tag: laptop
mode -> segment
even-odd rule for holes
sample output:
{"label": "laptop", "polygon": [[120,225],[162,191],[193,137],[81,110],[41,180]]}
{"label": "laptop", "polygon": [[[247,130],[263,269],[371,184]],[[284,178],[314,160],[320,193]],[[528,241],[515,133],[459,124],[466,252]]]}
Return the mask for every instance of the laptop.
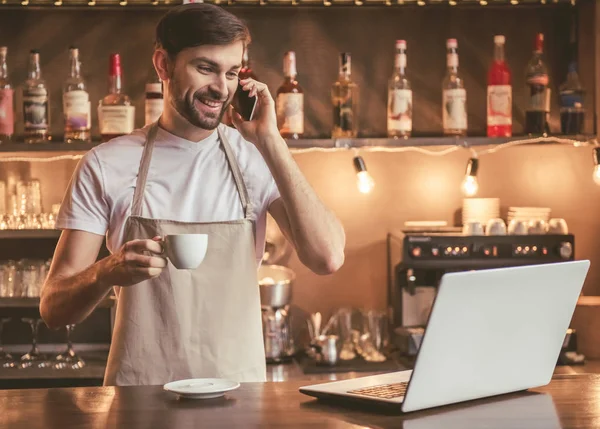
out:
{"label": "laptop", "polygon": [[442,277],[413,370],[402,371],[300,387],[300,392],[317,398],[366,401],[399,405],[402,412],[410,412],[543,386],[550,382],[573,314],[590,265],[588,260],[452,273],[447,273]]}

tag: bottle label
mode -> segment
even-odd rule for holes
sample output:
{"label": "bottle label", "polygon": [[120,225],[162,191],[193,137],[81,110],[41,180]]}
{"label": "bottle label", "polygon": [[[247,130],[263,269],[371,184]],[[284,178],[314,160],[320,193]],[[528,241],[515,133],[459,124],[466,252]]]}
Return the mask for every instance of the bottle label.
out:
{"label": "bottle label", "polygon": [[512,125],[512,85],[488,85],[487,104],[487,125],[489,126]]}
{"label": "bottle label", "polygon": [[158,120],[163,111],[163,99],[145,99],[145,125],[148,125]]}
{"label": "bottle label", "polygon": [[280,132],[283,134],[304,134],[304,95],[300,93],[287,93],[277,95],[277,120]]}
{"label": "bottle label", "polygon": [[63,93],[63,110],[65,117],[65,127],[71,130],[88,130],[91,125],[91,109],[89,95],[85,90],[75,90]]}
{"label": "bottle label", "polygon": [[454,53],[448,53],[447,56],[447,67],[458,67],[459,65],[459,63],[458,54]]}
{"label": "bottle label", "polygon": [[355,121],[353,105],[354,105],[353,94],[352,90],[348,90],[341,95],[333,97],[333,113],[334,117],[333,120],[334,128],[337,127],[344,132],[354,132],[355,128]]}
{"label": "bottle label", "polygon": [[31,88],[23,90],[23,102],[24,128],[25,132],[32,131],[40,131],[47,130],[49,125],[48,110],[48,94],[46,88]]}
{"label": "bottle label", "polygon": [[412,129],[412,91],[408,89],[394,89],[389,91],[388,96],[388,116],[387,125],[388,131],[393,131],[410,132]]}
{"label": "bottle label", "polygon": [[13,90],[9,88],[4,89],[0,89],[0,135],[9,135],[9,136],[14,134],[14,119],[13,96]]}
{"label": "bottle label", "polygon": [[407,58],[406,54],[398,53],[400,54],[397,54],[396,53],[394,65],[395,63],[395,68],[405,68],[407,65]]}
{"label": "bottle label", "polygon": [[161,94],[162,92],[162,83],[158,82],[159,83],[146,83],[145,88],[145,92],[148,93],[154,93]]}
{"label": "bottle label", "polygon": [[447,89],[443,91],[443,128],[446,130],[467,130],[466,91],[463,87],[459,89]]}
{"label": "bottle label", "polygon": [[135,106],[106,106],[100,105],[98,109],[99,125],[101,134],[106,135],[122,135],[131,133],[134,129]]}

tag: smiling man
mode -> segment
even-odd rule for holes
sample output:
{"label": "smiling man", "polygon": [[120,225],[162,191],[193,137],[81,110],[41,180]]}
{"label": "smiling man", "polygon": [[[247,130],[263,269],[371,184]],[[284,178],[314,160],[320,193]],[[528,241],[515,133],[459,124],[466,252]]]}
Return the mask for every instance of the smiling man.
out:
{"label": "smiling man", "polygon": [[[188,4],[172,8],[158,23],[153,61],[164,88],[164,111],[157,123],[110,141],[88,152],[75,171],[58,216],[57,227],[63,230],[42,295],[39,309],[48,326],[56,328],[83,321],[113,286],[118,297],[114,330],[104,385],[162,384],[180,378],[223,377],[241,381],[265,381],[265,367],[257,273],[264,249],[266,217],[269,211],[306,266],[320,275],[334,272],[343,264],[345,237],[340,223],[318,198],[298,168],[277,129],[273,98],[264,84],[251,80],[240,81],[246,91],[259,98],[253,120],[246,122],[235,112],[231,112],[235,130],[221,124],[221,118],[228,109],[237,87],[243,53],[250,41],[248,29],[238,18],[219,7],[206,4]],[[164,257],[161,236],[190,233],[208,233],[208,250],[204,262],[195,270],[176,270]],[[111,255],[96,262],[104,235]]]}

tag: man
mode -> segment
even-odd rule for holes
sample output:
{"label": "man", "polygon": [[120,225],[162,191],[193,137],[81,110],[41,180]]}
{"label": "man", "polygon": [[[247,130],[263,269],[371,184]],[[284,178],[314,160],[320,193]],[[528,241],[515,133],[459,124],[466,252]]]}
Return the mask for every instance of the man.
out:
{"label": "man", "polygon": [[[164,112],[157,123],[119,137],[88,152],[75,171],[58,216],[57,227],[63,230],[41,298],[40,312],[51,329],[83,321],[114,285],[118,297],[114,330],[105,379],[105,385],[162,384],[177,379],[196,377],[221,377],[244,381],[265,381],[265,364],[256,269],[263,254],[267,211],[272,215],[307,267],[319,274],[333,273],[343,264],[344,232],[336,217],[323,205],[300,172],[277,129],[273,98],[264,84],[253,80],[241,80],[245,90],[258,97],[254,120],[246,122],[235,112],[231,112],[236,130],[219,124],[236,91],[243,52],[250,40],[248,29],[238,18],[218,7],[206,4],[188,4],[174,8],[161,19],[156,30],[156,47],[153,57],[154,66],[164,85]],[[161,240],[166,234],[208,233],[208,250],[204,262],[195,270],[177,270],[165,260]],[[105,234],[111,255],[95,262]]]}

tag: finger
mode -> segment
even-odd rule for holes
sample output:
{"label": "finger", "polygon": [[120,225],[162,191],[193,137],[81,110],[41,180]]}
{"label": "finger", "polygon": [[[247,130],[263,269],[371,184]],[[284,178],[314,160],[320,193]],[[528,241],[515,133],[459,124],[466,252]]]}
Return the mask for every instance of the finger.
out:
{"label": "finger", "polygon": [[255,96],[258,96],[259,100],[267,104],[273,103],[273,100],[269,91],[267,85],[259,82],[256,82],[255,89]]}
{"label": "finger", "polygon": [[147,278],[151,278],[159,276],[162,272],[162,268],[146,267],[134,267],[131,273],[137,276],[141,276]]}
{"label": "finger", "polygon": [[152,240],[143,239],[141,240],[134,240],[126,243],[125,248],[126,251],[134,251],[138,253],[143,253],[141,252],[148,251],[157,254],[162,254],[162,247],[160,243]]}
{"label": "finger", "polygon": [[232,122],[237,129],[243,124],[243,119],[239,113],[232,108],[231,111],[231,116]]}
{"label": "finger", "polygon": [[167,260],[163,257],[143,255],[135,253],[128,253],[126,259],[133,264],[138,267],[146,267],[165,268],[167,265]]}

